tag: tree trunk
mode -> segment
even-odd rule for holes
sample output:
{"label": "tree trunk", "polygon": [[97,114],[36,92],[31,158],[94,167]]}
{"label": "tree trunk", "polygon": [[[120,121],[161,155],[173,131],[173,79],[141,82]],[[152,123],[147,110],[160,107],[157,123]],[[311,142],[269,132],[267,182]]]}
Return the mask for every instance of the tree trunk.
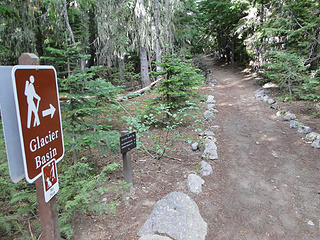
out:
{"label": "tree trunk", "polygon": [[123,80],[124,82],[125,67],[125,63],[124,58],[123,56],[119,56],[118,59],[119,75],[121,83]]}
{"label": "tree trunk", "polygon": [[148,49],[147,51],[148,63],[148,67],[149,71],[152,71],[152,64],[153,58],[152,54]]}
{"label": "tree trunk", "polygon": [[[160,27],[159,29],[160,23],[160,19],[159,4],[159,0],[155,0],[155,20],[156,38],[156,62],[161,63],[162,59],[161,55],[160,40]],[[163,71],[161,66],[157,66],[159,65],[157,63],[156,70],[157,72],[161,72]]]}
{"label": "tree trunk", "polygon": [[166,44],[170,46],[166,46],[165,50],[166,48],[165,54],[168,55],[173,54],[174,49],[173,48],[171,35],[171,31],[170,27],[171,25],[170,2],[172,0],[166,0],[165,3],[165,18],[167,22],[166,27],[167,25],[167,29]]}
{"label": "tree trunk", "polygon": [[141,46],[140,49],[140,59],[141,75],[141,79],[142,85],[143,87],[148,86],[151,82],[149,76],[148,65],[148,61],[147,52],[145,47]]}
{"label": "tree trunk", "polygon": [[[80,60],[80,69],[83,71],[85,69],[86,65],[86,60],[82,58]],[[83,51],[80,53],[84,55],[85,54]]]}
{"label": "tree trunk", "polygon": [[93,3],[89,11],[89,38],[90,50],[89,48],[90,58],[88,64],[89,67],[94,66],[96,62],[96,50],[95,43],[94,45],[97,35],[97,25],[95,13],[95,9]]}
{"label": "tree trunk", "polygon": [[74,43],[75,45],[75,40],[73,32],[71,27],[70,24],[68,16],[67,5],[66,0],[62,0],[63,9],[62,10],[67,31],[73,45]]}
{"label": "tree trunk", "polygon": [[[265,44],[265,37],[262,37],[260,41],[261,45],[261,46],[259,50],[259,68],[261,68],[263,66],[265,61],[264,58],[266,50]],[[260,14],[260,26],[262,26],[264,22],[265,10],[264,0],[261,1]]]}
{"label": "tree trunk", "polygon": [[109,54],[108,54],[106,58],[107,58],[107,66],[111,68],[112,66],[112,60]]}
{"label": "tree trunk", "polygon": [[235,39],[233,36],[231,44],[231,64],[234,65],[235,63]]}

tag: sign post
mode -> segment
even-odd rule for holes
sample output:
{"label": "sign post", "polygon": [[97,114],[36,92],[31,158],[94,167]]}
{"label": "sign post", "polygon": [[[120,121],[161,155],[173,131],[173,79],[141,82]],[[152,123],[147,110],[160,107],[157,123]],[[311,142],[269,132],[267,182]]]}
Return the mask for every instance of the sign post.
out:
{"label": "sign post", "polygon": [[[47,153],[49,158],[50,156],[59,157],[62,159],[64,150],[62,144],[55,142],[55,138],[62,141],[61,121],[59,118],[60,126],[54,126],[54,131],[45,131],[43,137],[40,133],[45,126],[50,127],[43,120],[45,117],[50,118],[48,109],[51,109],[50,114],[52,119],[55,111],[51,108],[50,104],[56,104],[50,102],[46,110],[46,101],[52,101],[50,93],[50,99],[46,99],[49,93],[43,93],[43,96],[39,91],[40,84],[36,76],[33,76],[41,73],[40,69],[32,71],[34,75],[25,76],[22,83],[17,83],[17,75],[15,75],[15,81],[16,87],[21,85],[24,96],[25,99],[27,96],[27,101],[22,101],[23,96],[19,95],[19,88],[15,94],[15,97],[21,109],[17,110],[19,115],[20,113],[21,121],[19,125],[21,136],[24,140],[21,142],[22,148],[27,149],[24,156],[24,164],[29,168],[25,169],[27,182],[31,182],[35,181],[36,187],[38,207],[40,218],[40,223],[42,231],[42,239],[49,240],[61,240],[58,222],[58,217],[56,203],[56,198],[54,195],[47,204],[45,200],[43,181],[40,177],[41,175],[41,170],[43,170],[47,161]],[[39,65],[39,59],[35,54],[23,53],[19,58],[19,65]],[[28,136],[21,132],[24,128],[26,130],[30,129],[37,136]],[[53,148],[55,147],[50,144],[58,144],[62,149]],[[18,68],[15,73],[19,75],[19,69]],[[28,158],[32,159],[29,163],[27,162]],[[44,100],[44,104],[39,105]],[[24,103],[24,107],[20,105]],[[20,73],[23,75],[23,70]],[[31,156],[28,155],[30,152]]]}
{"label": "sign post", "polygon": [[122,154],[123,162],[123,169],[124,177],[126,182],[132,184],[133,187],[133,182],[132,177],[133,173],[131,165],[131,155],[129,151],[136,147],[136,134],[135,132],[131,133],[128,133],[128,131],[121,131],[120,144],[120,149]]}

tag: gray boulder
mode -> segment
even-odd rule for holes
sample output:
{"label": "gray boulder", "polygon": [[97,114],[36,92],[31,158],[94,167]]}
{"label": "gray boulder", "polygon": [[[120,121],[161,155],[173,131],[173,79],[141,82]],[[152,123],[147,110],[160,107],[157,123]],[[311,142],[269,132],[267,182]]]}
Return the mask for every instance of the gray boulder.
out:
{"label": "gray boulder", "polygon": [[205,111],[203,115],[206,120],[213,120],[215,117],[213,112],[208,110],[206,111]]}
{"label": "gray boulder", "polygon": [[320,139],[315,139],[317,140],[314,140],[312,144],[310,145],[315,148],[320,149]]}
{"label": "gray boulder", "polygon": [[301,125],[303,126],[299,126],[298,128],[298,132],[304,134],[310,133],[311,132],[311,128],[307,126]]}
{"label": "gray boulder", "polygon": [[144,235],[146,236],[142,236],[142,237],[138,239],[141,240],[172,240],[172,239],[165,236],[155,235]]}
{"label": "gray boulder", "polygon": [[187,183],[188,189],[189,191],[195,194],[198,194],[202,192],[202,183],[203,185],[205,181],[202,178],[195,174],[189,174],[187,179]]}
{"label": "gray boulder", "polygon": [[198,150],[199,146],[199,143],[195,142],[194,144],[193,142],[191,146],[193,151],[194,151]]}
{"label": "gray boulder", "polygon": [[204,132],[200,132],[199,135],[200,136],[204,137],[209,136],[215,136],[214,132],[209,130],[205,130]]}
{"label": "gray boulder", "polygon": [[215,126],[210,126],[210,129],[214,131],[216,131],[220,128],[219,127],[218,125],[213,125]]}
{"label": "gray boulder", "polygon": [[287,113],[285,111],[281,110],[277,112],[276,115],[278,117],[282,117]]}
{"label": "gray boulder", "polygon": [[207,109],[210,110],[216,109],[216,105],[211,103],[212,104],[209,104],[207,105]]}
{"label": "gray boulder", "polygon": [[212,95],[208,95],[207,101],[205,102],[210,103],[214,103],[215,101],[214,96]]}
{"label": "gray boulder", "polygon": [[204,159],[217,160],[218,158],[217,147],[215,143],[216,141],[215,139],[211,139],[207,138],[205,141],[205,149],[202,155],[203,160]]}
{"label": "gray boulder", "polygon": [[275,100],[271,98],[270,97],[267,101],[267,103],[271,105],[275,103]]}
{"label": "gray boulder", "polygon": [[271,91],[264,89],[259,89],[255,91],[255,98],[259,99],[260,100]]}
{"label": "gray boulder", "polygon": [[217,80],[215,79],[214,79],[210,82],[212,86],[214,86],[218,84]]}
{"label": "gray boulder", "polygon": [[280,108],[278,104],[276,103],[273,104],[269,107],[276,110],[277,110],[281,109]]}
{"label": "gray boulder", "polygon": [[314,141],[318,139],[320,139],[320,134],[315,132],[312,132],[306,135],[306,140],[309,141],[313,142]]}
{"label": "gray boulder", "polygon": [[211,130],[207,130],[205,131],[204,132],[204,136],[215,136],[214,132],[210,131]]}
{"label": "gray boulder", "polygon": [[289,124],[290,124],[290,128],[294,128],[295,129],[300,127],[304,125],[303,124],[295,120],[291,120]]}
{"label": "gray boulder", "polygon": [[289,112],[286,112],[283,117],[283,120],[286,121],[295,120],[296,119],[296,115]]}
{"label": "gray boulder", "polygon": [[268,102],[269,98],[266,94],[265,96],[264,96],[261,98],[259,99],[264,102]]}
{"label": "gray boulder", "polygon": [[267,82],[269,83],[264,84],[262,88],[264,89],[275,88],[279,88],[279,85],[276,84],[271,82]]}
{"label": "gray boulder", "polygon": [[175,240],[205,240],[207,233],[207,224],[202,218],[199,212],[199,209],[196,203],[187,195],[183,193],[177,192],[172,192],[156,203],[149,218],[142,227],[138,233],[139,236],[149,235],[156,234],[164,234],[169,237]]}
{"label": "gray boulder", "polygon": [[200,167],[200,175],[203,176],[208,176],[212,174],[213,174],[213,170],[211,166],[211,165],[204,161],[202,161],[199,163]]}

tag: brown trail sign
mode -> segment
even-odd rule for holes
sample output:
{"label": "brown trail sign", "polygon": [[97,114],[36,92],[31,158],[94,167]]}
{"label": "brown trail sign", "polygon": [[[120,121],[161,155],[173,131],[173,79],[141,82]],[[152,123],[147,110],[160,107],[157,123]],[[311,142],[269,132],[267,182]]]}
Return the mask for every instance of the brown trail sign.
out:
{"label": "brown trail sign", "polygon": [[54,67],[44,66],[14,66],[12,73],[14,94],[15,98],[20,137],[24,163],[25,167],[25,174],[26,180],[30,183],[34,182],[41,174],[42,166],[54,158],[58,163],[63,157],[64,153],[63,136],[60,111],[59,99],[56,73]]}

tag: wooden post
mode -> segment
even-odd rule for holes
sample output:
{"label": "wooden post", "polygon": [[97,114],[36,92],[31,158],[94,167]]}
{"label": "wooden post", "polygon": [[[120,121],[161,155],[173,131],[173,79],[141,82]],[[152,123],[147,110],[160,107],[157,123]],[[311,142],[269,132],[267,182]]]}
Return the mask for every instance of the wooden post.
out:
{"label": "wooden post", "polygon": [[[58,222],[58,217],[56,205],[57,205],[55,196],[47,203],[45,202],[44,195],[44,191],[43,187],[42,178],[40,177],[35,181],[37,198],[39,215],[40,217],[40,223],[42,232],[41,239],[46,240],[61,240],[60,233]],[[32,53],[23,53],[19,58],[19,65],[39,65],[40,63],[39,57]]]}
{"label": "wooden post", "polygon": [[[123,170],[124,178],[126,182],[131,184],[133,186],[132,176],[133,174],[131,164],[131,155],[130,151],[128,152],[122,153],[123,161]],[[128,131],[121,131],[121,136],[123,136],[129,133]]]}

